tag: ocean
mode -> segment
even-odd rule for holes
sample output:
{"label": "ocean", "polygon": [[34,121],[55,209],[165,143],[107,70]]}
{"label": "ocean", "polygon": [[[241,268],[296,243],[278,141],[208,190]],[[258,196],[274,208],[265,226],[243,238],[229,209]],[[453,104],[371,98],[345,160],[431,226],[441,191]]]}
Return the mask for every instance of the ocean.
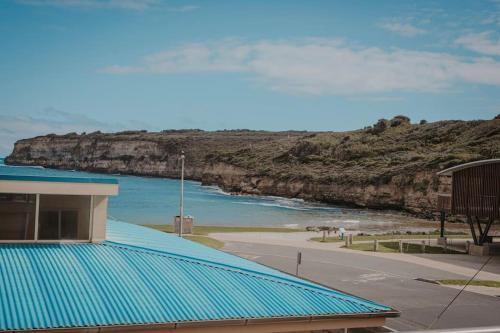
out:
{"label": "ocean", "polygon": [[[326,225],[357,229],[363,231],[398,230],[414,229],[415,224],[422,221],[401,214],[397,212],[347,208],[306,202],[300,199],[291,199],[279,197],[265,196],[231,195],[216,187],[210,186],[202,186],[200,182],[185,181],[185,214],[194,216],[196,224],[205,225],[252,226],[274,226],[297,227]],[[0,174],[16,174],[76,177],[87,176],[117,179],[119,183],[119,196],[110,197],[108,215],[112,219],[138,224],[170,224],[179,211],[180,191],[180,180],[173,179],[89,173],[85,172],[49,169],[41,167],[11,166],[5,165],[0,157]]]}

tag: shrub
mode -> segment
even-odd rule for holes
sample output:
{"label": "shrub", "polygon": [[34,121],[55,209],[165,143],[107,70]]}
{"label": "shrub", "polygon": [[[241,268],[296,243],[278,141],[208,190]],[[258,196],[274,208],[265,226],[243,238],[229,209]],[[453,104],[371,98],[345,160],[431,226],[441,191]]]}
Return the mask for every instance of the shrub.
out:
{"label": "shrub", "polygon": [[396,127],[402,125],[409,125],[410,123],[410,118],[407,117],[402,115],[397,115],[399,116],[396,116],[390,120],[390,126],[392,127]]}

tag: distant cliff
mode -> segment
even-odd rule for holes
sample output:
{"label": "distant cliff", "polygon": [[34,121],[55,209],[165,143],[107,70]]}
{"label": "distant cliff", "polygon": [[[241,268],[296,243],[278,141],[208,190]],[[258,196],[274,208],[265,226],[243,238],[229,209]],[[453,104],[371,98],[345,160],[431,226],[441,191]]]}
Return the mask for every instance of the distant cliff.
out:
{"label": "distant cliff", "polygon": [[425,215],[435,206],[437,186],[436,171],[454,165],[475,160],[500,157],[500,119],[473,121],[444,121],[432,123],[411,124],[406,117],[399,116],[389,120],[381,120],[376,124],[360,130],[345,132],[275,132],[240,130],[207,132],[199,130],[175,130],[158,132],[130,131],[110,134],[97,132],[86,134],[47,135],[18,141],[12,153],[5,161],[11,164],[39,165],[55,168],[179,178],[178,158],[182,149],[186,153],[186,178],[201,181],[205,184],[216,184],[227,191],[243,193],[295,197],[329,203],[376,208],[394,208]]}

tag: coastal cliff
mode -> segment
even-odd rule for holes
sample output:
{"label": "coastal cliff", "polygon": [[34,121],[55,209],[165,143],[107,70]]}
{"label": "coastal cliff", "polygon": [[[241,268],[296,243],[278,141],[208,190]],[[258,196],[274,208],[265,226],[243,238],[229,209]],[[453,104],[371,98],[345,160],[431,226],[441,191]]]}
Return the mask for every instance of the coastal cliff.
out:
{"label": "coastal cliff", "polygon": [[227,191],[248,194],[285,196],[336,204],[385,209],[400,209],[427,217],[435,206],[438,183],[436,171],[455,165],[476,160],[500,157],[500,119],[471,121],[445,121],[430,123],[411,124],[408,118],[399,116],[389,120],[383,119],[371,126],[359,130],[344,132],[303,132],[297,131],[275,132],[240,130],[205,132],[200,130],[169,130],[160,132],[130,131],[115,133],[90,133],[41,136],[16,142],[13,153],[4,160],[9,164],[38,165],[54,168],[178,178],[180,151],[186,151],[186,177],[207,184],[215,184]]}

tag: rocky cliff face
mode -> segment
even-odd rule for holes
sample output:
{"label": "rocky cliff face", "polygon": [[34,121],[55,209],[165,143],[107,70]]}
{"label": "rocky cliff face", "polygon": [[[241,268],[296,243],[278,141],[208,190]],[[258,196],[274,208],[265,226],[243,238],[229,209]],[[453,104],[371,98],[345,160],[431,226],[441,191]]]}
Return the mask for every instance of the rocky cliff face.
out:
{"label": "rocky cliff face", "polygon": [[208,132],[197,130],[166,131],[151,133],[143,131],[131,131],[108,134],[98,132],[87,134],[48,135],[18,141],[11,155],[7,157],[6,163],[44,166],[56,168],[177,178],[179,174],[178,156],[183,149],[186,155],[186,177],[207,184],[216,184],[228,191],[241,193],[273,195],[301,198],[329,203],[376,208],[396,208],[419,214],[426,214],[434,209],[438,182],[435,172],[446,167],[475,160],[500,157],[500,119],[484,121],[447,121],[432,123],[410,124],[408,118],[399,116],[391,120],[381,120],[376,124],[361,130],[344,132],[272,132],[239,130]]}

